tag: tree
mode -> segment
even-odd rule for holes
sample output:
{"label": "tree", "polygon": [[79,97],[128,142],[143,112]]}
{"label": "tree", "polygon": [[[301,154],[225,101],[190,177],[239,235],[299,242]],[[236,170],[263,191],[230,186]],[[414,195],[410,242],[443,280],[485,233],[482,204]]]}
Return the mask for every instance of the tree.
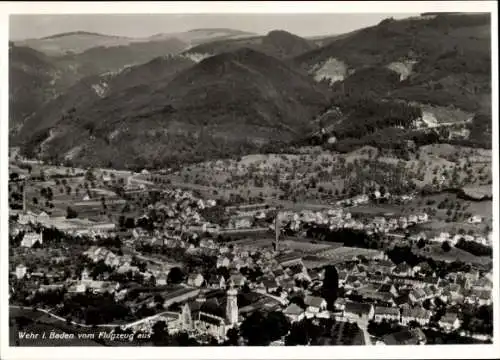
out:
{"label": "tree", "polygon": [[66,214],[66,218],[69,219],[76,218],[78,215],[78,213],[73,209],[69,206],[67,208]]}
{"label": "tree", "polygon": [[319,327],[315,326],[309,319],[303,319],[302,321],[294,323],[291,327],[290,331],[288,335],[285,340],[285,344],[288,346],[303,345],[308,345],[312,339],[316,338],[320,331]]}
{"label": "tree", "polygon": [[230,346],[237,346],[238,344],[240,335],[238,329],[232,328],[228,330],[227,335],[227,340],[225,343],[225,345]]}
{"label": "tree", "polygon": [[166,325],[165,321],[158,321],[153,325],[152,330],[151,340],[154,346],[164,346],[168,345],[168,337],[169,337],[167,325]]}
{"label": "tree", "polygon": [[264,322],[271,342],[279,339],[286,335],[289,331],[290,327],[290,322],[286,316],[281,312],[274,311],[269,313],[268,312],[265,322]]}
{"label": "tree", "polygon": [[135,228],[135,220],[132,218],[127,217],[126,221],[125,222],[125,226],[128,230],[129,229]]}
{"label": "tree", "polygon": [[449,252],[451,249],[451,247],[448,241],[445,241],[442,245],[441,247],[444,252]]}
{"label": "tree", "polygon": [[124,228],[125,226],[125,217],[122,215],[119,216],[119,222],[118,220],[119,226],[120,228]]}
{"label": "tree", "polygon": [[265,346],[269,345],[270,341],[270,337],[265,328],[265,322],[266,318],[264,314],[260,311],[256,311],[243,321],[240,328],[241,334],[247,341],[248,345],[255,346]]}
{"label": "tree", "polygon": [[167,279],[168,283],[175,284],[180,284],[184,279],[185,275],[183,271],[178,267],[173,267],[168,274]]}
{"label": "tree", "polygon": [[417,243],[417,247],[420,249],[424,248],[425,246],[425,241],[421,238],[420,238]]}
{"label": "tree", "polygon": [[325,268],[325,274],[323,282],[323,286],[321,291],[322,297],[326,300],[328,305],[328,309],[333,310],[334,308],[334,304],[337,298],[338,288],[338,274],[337,270],[334,265],[330,265]]}

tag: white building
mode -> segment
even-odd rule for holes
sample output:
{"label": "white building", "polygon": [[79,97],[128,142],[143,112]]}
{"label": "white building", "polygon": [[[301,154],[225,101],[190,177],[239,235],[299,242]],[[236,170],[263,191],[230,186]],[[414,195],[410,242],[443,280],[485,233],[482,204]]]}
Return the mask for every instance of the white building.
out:
{"label": "white building", "polygon": [[470,223],[473,224],[477,224],[482,222],[483,220],[480,216],[476,215],[473,216],[468,219],[469,224]]}
{"label": "white building", "polygon": [[27,269],[25,265],[21,264],[16,267],[16,275],[17,279],[23,279],[27,272]]}
{"label": "white building", "polygon": [[38,242],[41,246],[43,243],[43,233],[40,233],[30,232],[25,234],[21,242],[21,246],[25,247],[29,247],[31,248],[34,244]]}

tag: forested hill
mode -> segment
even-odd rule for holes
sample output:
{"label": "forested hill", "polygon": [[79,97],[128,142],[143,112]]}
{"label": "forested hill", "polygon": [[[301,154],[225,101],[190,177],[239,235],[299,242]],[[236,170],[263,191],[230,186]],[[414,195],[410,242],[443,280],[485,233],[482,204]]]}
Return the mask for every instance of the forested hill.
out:
{"label": "forested hill", "polygon": [[[366,144],[384,146],[378,139],[384,139],[387,146],[404,146],[404,140],[413,140],[422,144],[439,141],[451,141],[474,146],[491,147],[491,23],[489,14],[446,14],[442,15],[429,15],[401,20],[387,19],[375,26],[360,30],[295,58],[293,63],[306,71],[318,81],[329,83],[334,94],[332,106],[341,110],[343,117],[326,113],[321,118],[323,125],[332,130],[324,137],[330,140],[332,134],[338,138],[336,148],[347,150]],[[400,111],[402,106],[407,108],[402,119]]]}

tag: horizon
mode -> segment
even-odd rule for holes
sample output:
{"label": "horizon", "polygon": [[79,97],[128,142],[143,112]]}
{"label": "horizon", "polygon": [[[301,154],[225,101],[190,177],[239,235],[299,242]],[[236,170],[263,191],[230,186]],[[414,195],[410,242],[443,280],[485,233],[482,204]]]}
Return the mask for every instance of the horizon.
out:
{"label": "horizon", "polygon": [[283,30],[302,37],[316,37],[338,35],[374,25],[387,18],[402,19],[420,14],[412,13],[397,14],[385,13],[351,13],[343,14],[339,13],[321,14],[242,14],[187,14],[75,14],[53,15],[11,15],[9,19],[9,41],[22,41],[46,38],[68,33],[80,32],[97,34],[105,36],[137,38],[145,38],[161,34],[172,34],[204,29],[228,29],[252,33],[259,37],[275,30]]}

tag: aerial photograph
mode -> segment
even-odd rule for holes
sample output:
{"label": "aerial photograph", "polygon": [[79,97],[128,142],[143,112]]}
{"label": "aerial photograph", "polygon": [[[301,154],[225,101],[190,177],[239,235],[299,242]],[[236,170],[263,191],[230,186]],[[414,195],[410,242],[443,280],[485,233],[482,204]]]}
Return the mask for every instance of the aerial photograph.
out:
{"label": "aerial photograph", "polygon": [[381,13],[317,14],[10,14],[9,19],[8,73],[9,78],[8,217],[8,312],[10,347],[121,346],[133,347],[248,346],[355,346],[493,344],[493,264],[492,85],[492,13],[438,12],[387,14]]}

